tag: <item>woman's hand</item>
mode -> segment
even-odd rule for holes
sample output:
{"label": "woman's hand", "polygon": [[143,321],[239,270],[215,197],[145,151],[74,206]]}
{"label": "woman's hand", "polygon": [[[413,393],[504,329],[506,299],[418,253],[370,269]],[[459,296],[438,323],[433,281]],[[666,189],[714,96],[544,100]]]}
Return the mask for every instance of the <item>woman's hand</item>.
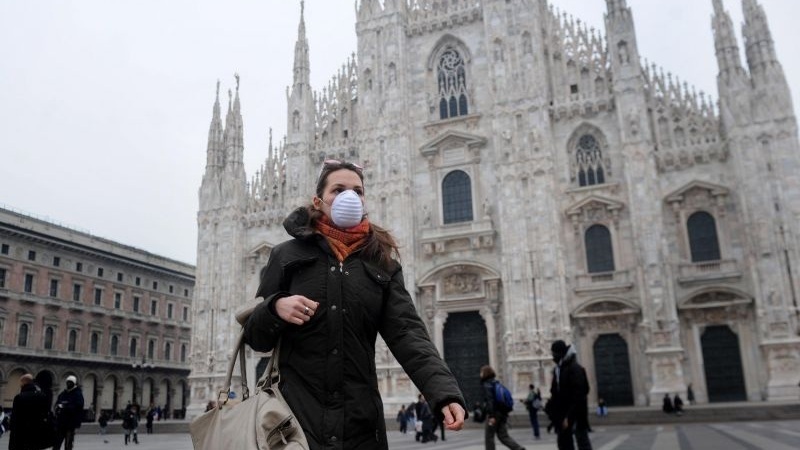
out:
{"label": "woman's hand", "polygon": [[275,301],[275,309],[280,318],[289,323],[297,325],[302,325],[310,320],[315,313],[319,303],[301,295],[292,295],[287,297],[283,297]]}
{"label": "woman's hand", "polygon": [[459,404],[454,402],[449,404],[442,408],[442,411],[444,419],[444,425],[448,430],[457,431],[463,428],[465,416],[465,409]]}

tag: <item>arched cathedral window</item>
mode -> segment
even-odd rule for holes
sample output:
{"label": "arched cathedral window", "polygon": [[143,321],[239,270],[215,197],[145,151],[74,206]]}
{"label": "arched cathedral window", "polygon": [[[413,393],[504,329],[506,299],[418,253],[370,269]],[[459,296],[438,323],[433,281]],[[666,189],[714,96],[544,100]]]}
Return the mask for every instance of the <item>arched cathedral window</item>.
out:
{"label": "arched cathedral window", "polygon": [[442,182],[443,220],[444,224],[468,221],[473,220],[471,181],[468,174],[460,170],[456,170],[447,174],[444,178]]}
{"label": "arched cathedral window", "polygon": [[720,251],[715,221],[714,217],[710,214],[703,211],[692,214],[687,221],[687,228],[692,262],[713,261],[721,259]]}
{"label": "arched cathedral window", "polygon": [[610,232],[607,227],[600,225],[593,225],[586,230],[584,238],[587,263],[587,273],[607,272],[615,271],[612,242]]}
{"label": "arched cathedral window", "polygon": [[466,115],[468,114],[468,102],[466,84],[466,73],[464,60],[458,51],[453,48],[447,48],[440,57],[437,68],[437,79],[439,98],[439,107],[440,119],[444,119]]}
{"label": "arched cathedral window", "polygon": [[588,186],[605,183],[605,172],[601,148],[596,138],[590,134],[585,134],[579,138],[576,149],[577,175],[579,186]]}

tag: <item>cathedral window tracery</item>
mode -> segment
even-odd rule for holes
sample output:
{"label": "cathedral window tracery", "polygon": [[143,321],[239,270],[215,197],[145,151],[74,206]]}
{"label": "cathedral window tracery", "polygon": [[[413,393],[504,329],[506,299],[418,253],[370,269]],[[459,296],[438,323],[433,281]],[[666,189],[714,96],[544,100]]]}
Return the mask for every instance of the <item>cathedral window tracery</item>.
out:
{"label": "cathedral window tracery", "polygon": [[605,183],[605,173],[604,162],[602,156],[602,151],[596,138],[590,134],[584,134],[578,141],[576,152],[577,172],[577,176],[579,187],[588,186]]}
{"label": "cathedral window tracery", "polygon": [[439,111],[440,119],[444,119],[466,115],[468,114],[468,100],[466,84],[466,70],[464,60],[459,52],[453,48],[447,48],[441,55],[437,67],[437,82],[439,98]]}
{"label": "cathedral window tracery", "polygon": [[463,171],[459,170],[455,170],[447,174],[444,178],[442,182],[443,220],[445,224],[469,221],[473,220],[471,181],[469,175]]}

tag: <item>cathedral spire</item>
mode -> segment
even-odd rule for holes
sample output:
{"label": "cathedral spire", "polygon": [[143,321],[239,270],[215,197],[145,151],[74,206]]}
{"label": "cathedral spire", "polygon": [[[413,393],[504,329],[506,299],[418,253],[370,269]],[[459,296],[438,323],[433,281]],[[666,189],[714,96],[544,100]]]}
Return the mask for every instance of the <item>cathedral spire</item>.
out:
{"label": "cathedral spire", "polygon": [[612,59],[612,68],[619,78],[620,74],[626,77],[636,78],[641,75],[638,47],[632,13],[625,0],[606,0],[607,6],[607,12],[605,16],[606,31],[609,48],[616,56]]}
{"label": "cathedral spire", "polygon": [[625,0],[606,0],[607,6],[607,14],[610,16],[620,15],[624,14],[628,12],[628,8]]}
{"label": "cathedral spire", "polygon": [[226,121],[224,134],[225,156],[226,159],[225,164],[226,168],[237,172],[243,163],[243,123],[241,113],[241,108],[239,94],[240,77],[237,72],[234,76],[236,80],[235,98],[230,90],[228,91],[229,97],[229,106]]}
{"label": "cathedral spire", "polygon": [[744,76],[744,71],[740,59],[739,49],[729,13],[724,8],[721,0],[713,0],[714,15],[712,17],[712,28],[714,33],[715,51],[718,63],[719,77],[728,80],[732,77]]}
{"label": "cathedral spire", "polygon": [[745,22],[743,26],[743,31],[748,67],[756,83],[759,77],[767,76],[774,71],[782,71],[776,56],[774,44],[763,7],[755,0],[743,0],[742,5]]}
{"label": "cathedral spire", "polygon": [[299,3],[301,7],[297,41],[295,45],[295,50],[293,72],[293,83],[291,87],[287,87],[288,133],[290,142],[305,142],[309,134],[313,132],[313,120],[314,116],[313,99],[310,83],[310,69],[309,48],[304,17],[304,0]]}
{"label": "cathedral spire", "polygon": [[303,96],[303,90],[309,90],[310,80],[309,46],[306,36],[306,28],[304,18],[304,0],[301,0],[300,4],[301,8],[300,21],[298,27],[298,36],[295,45],[293,84],[293,89]]}
{"label": "cathedral spire", "polygon": [[215,172],[220,168],[222,161],[222,157],[221,153],[222,147],[222,138],[223,132],[222,127],[219,98],[220,81],[217,79],[216,90],[216,96],[212,112],[212,119],[209,128],[207,148],[207,161],[206,172],[207,174]]}

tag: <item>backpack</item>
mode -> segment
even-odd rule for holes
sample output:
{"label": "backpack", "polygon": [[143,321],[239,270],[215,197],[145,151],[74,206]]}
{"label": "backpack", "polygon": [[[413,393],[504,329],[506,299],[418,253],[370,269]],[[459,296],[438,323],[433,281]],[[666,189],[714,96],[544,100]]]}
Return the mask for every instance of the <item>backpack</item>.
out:
{"label": "backpack", "polygon": [[503,384],[498,381],[494,381],[494,397],[495,407],[504,412],[509,412],[513,410],[514,400],[510,392]]}

